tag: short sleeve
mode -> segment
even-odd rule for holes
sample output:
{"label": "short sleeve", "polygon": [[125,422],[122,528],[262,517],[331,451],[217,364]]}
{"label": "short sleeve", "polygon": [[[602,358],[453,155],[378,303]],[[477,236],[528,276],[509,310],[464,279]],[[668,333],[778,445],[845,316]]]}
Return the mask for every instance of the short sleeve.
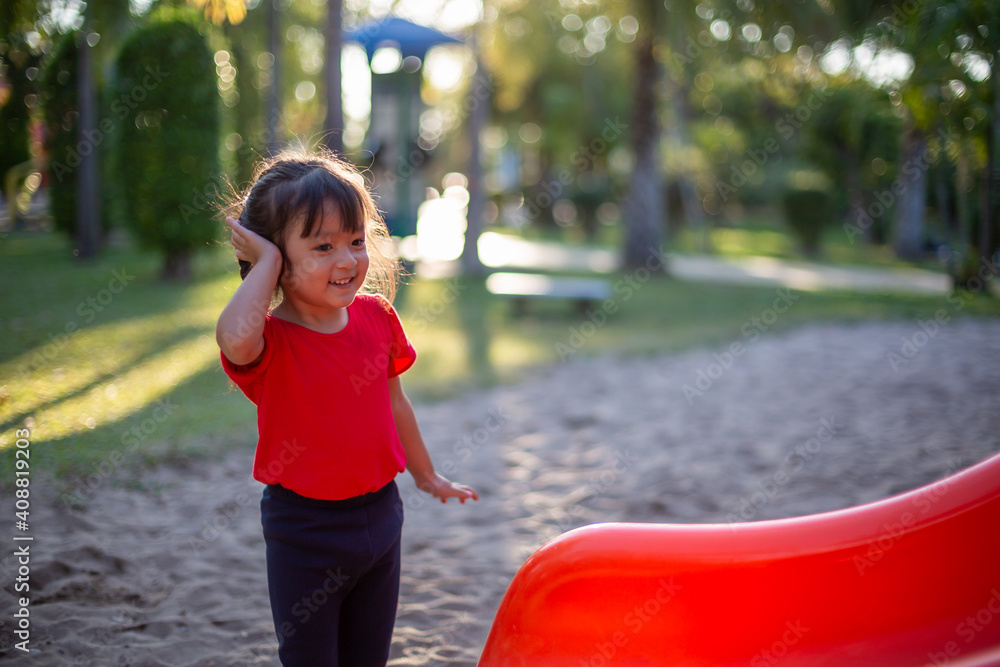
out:
{"label": "short sleeve", "polygon": [[220,351],[221,362],[224,370],[229,377],[243,392],[248,398],[256,404],[260,395],[264,375],[273,356],[274,342],[274,333],[269,315],[263,331],[264,343],[264,348],[259,359],[247,365],[237,365],[232,362]]}
{"label": "short sleeve", "polygon": [[382,297],[379,297],[380,304],[388,316],[393,339],[390,343],[390,356],[387,372],[387,377],[395,377],[409,369],[416,360],[416,351],[412,344],[407,337],[402,325],[395,310],[389,302]]}

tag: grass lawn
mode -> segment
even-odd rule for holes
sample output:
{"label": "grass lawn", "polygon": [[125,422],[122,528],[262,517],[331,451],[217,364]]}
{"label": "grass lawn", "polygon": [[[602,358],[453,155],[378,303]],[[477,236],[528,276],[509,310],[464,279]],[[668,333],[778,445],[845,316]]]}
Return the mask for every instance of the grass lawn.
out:
{"label": "grass lawn", "polygon": [[[710,253],[722,257],[762,256],[797,261],[816,261],[821,263],[892,267],[916,267],[944,273],[946,267],[936,256],[930,255],[916,262],[897,259],[891,245],[871,245],[864,243],[860,237],[851,239],[840,224],[828,226],[823,233],[819,257],[809,258],[803,253],[796,238],[790,233],[779,208],[763,207],[748,210],[745,215],[728,226],[714,225],[708,231],[709,248],[704,247],[703,234],[686,225],[676,229],[668,243],[671,249],[683,253]],[[621,227],[600,225],[592,242],[587,241],[581,228],[574,227],[567,228],[532,226],[516,233],[537,240],[556,241],[574,245],[588,245],[617,248],[621,243]],[[940,236],[945,236],[937,224],[930,224],[929,229]],[[503,233],[515,233],[509,228],[502,227],[491,230]]]}
{"label": "grass lawn", "polygon": [[[869,266],[887,266],[894,267],[911,266],[939,272],[945,272],[945,265],[935,256],[930,255],[915,262],[897,259],[891,245],[868,245],[859,237],[852,239],[845,233],[841,225],[832,225],[824,230],[819,256],[815,258],[806,257],[795,237],[789,233],[780,211],[771,212],[761,210],[740,221],[738,225],[726,227],[715,227],[709,230],[709,241],[713,254],[731,257],[764,256],[790,260]],[[700,238],[689,228],[680,229],[672,245],[682,252],[704,252],[700,246]]]}
{"label": "grass lawn", "polygon": [[[236,445],[251,451],[255,438],[254,407],[229,384],[219,365],[214,335],[215,320],[239,281],[232,254],[223,247],[207,248],[195,261],[196,279],[188,284],[160,283],[158,256],[112,246],[94,262],[85,263],[72,259],[68,243],[58,235],[10,235],[0,243],[0,276],[2,280],[0,332],[0,454],[11,471],[15,428],[31,429],[32,471],[53,473],[61,489],[77,492],[100,484],[140,483],[134,472],[163,461],[182,461],[214,456]],[[403,378],[409,394],[419,401],[437,400],[475,386],[515,380],[523,370],[572,358],[603,353],[646,354],[726,344],[743,338],[742,327],[769,308],[776,298],[775,289],[688,283],[666,278],[630,283],[615,275],[617,309],[603,326],[593,326],[568,303],[534,303],[529,316],[515,317],[509,302],[488,294],[481,280],[432,281],[412,279],[397,295],[396,306],[420,356],[417,363]],[[959,312],[943,298],[866,296],[804,293],[768,330],[783,331],[806,322],[889,319],[917,321],[944,307],[957,316],[1000,316],[1000,302],[984,296],[971,297]]]}

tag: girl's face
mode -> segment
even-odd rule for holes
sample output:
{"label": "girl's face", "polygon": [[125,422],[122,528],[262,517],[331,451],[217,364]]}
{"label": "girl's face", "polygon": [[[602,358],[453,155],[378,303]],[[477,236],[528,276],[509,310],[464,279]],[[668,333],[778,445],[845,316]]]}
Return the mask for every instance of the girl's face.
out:
{"label": "girl's face", "polygon": [[345,308],[352,303],[366,276],[369,264],[366,246],[365,232],[363,228],[354,233],[343,231],[339,212],[333,207],[329,207],[313,235],[305,238],[301,236],[303,222],[299,221],[289,230],[285,239],[285,251],[292,269],[282,277],[281,285],[285,298],[292,298],[297,305],[320,310]]}

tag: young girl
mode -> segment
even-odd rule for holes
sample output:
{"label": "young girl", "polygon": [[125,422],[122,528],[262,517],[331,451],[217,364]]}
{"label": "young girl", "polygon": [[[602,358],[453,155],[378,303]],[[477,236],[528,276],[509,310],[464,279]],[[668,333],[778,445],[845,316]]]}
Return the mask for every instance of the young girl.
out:
{"label": "young girl", "polygon": [[[437,475],[398,377],[417,357],[390,302],[398,275],[398,263],[386,255],[387,232],[360,175],[332,155],[285,154],[263,163],[247,193],[228,210],[239,220],[227,217],[243,280],[219,318],[216,334],[224,370],[257,407],[259,436],[253,468],[254,478],[266,484],[261,503],[270,602],[282,665],[361,667],[386,665],[398,598],[403,507],[393,477],[408,468],[419,488],[441,499],[479,500],[475,490]],[[281,298],[277,306],[270,310],[271,298]]]}

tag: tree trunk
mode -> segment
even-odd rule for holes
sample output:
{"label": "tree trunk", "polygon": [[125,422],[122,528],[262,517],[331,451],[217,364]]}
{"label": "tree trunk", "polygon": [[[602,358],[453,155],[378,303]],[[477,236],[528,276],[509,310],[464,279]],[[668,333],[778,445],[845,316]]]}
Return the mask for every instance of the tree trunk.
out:
{"label": "tree trunk", "polygon": [[[866,199],[864,187],[857,169],[847,169],[846,180],[848,204],[848,221],[856,227],[860,227],[858,222],[866,219],[865,203]],[[857,164],[859,160],[856,154],[850,147],[844,145],[839,148],[840,159],[846,164]],[[861,236],[867,245],[873,244],[875,240],[875,224],[867,224],[863,226]]]}
{"label": "tree trunk", "polygon": [[[631,189],[624,206],[624,223],[627,229],[624,252],[624,265],[628,270],[644,266],[651,269],[666,270],[659,259],[666,221],[663,182],[659,158],[660,128],[657,113],[657,93],[659,81],[659,68],[654,55],[654,38],[657,33],[655,21],[637,38],[636,81],[633,103],[631,138],[635,161],[630,181]],[[657,11],[655,4],[650,11],[655,15]]]}
{"label": "tree trunk", "polygon": [[953,243],[951,242],[950,237],[955,235],[957,230],[956,223],[952,215],[948,193],[947,172],[943,163],[935,170],[935,193],[936,203],[942,225],[947,232],[949,236],[949,244]]}
{"label": "tree trunk", "polygon": [[482,276],[486,271],[478,255],[478,241],[482,232],[485,207],[485,194],[483,190],[483,174],[481,152],[481,135],[489,102],[488,92],[489,88],[488,79],[484,64],[479,56],[478,46],[473,36],[473,47],[476,58],[477,70],[469,91],[470,107],[468,122],[470,148],[468,174],[469,203],[467,209],[467,226],[461,262],[464,274],[468,276]]}
{"label": "tree trunk", "polygon": [[186,281],[190,280],[192,274],[191,267],[191,253],[189,249],[167,251],[162,277],[162,279],[172,281]]}
{"label": "tree trunk", "polygon": [[268,110],[267,114],[268,122],[268,153],[272,155],[280,151],[282,140],[280,136],[281,130],[281,105],[280,101],[282,85],[282,41],[280,15],[278,7],[279,0],[270,0],[268,10],[268,27],[269,51],[273,57],[270,85],[268,89]]}
{"label": "tree trunk", "polygon": [[[677,184],[685,217],[695,241],[695,249],[700,252],[711,252],[711,243],[709,233],[705,218],[703,204],[699,199],[696,187],[683,169],[677,174]],[[674,100],[675,121],[670,132],[673,145],[682,150],[686,149],[691,143],[688,127],[688,97],[686,86],[682,85],[671,85],[667,97]]]}
{"label": "tree trunk", "polygon": [[[895,240],[895,250],[898,257],[911,260],[919,259],[923,255],[924,243],[925,211],[927,188],[927,170],[922,168],[913,182],[900,193],[897,205]],[[913,127],[904,134],[902,164],[913,164],[921,162],[926,150],[926,137],[920,129]]]}
{"label": "tree trunk", "polygon": [[[689,76],[684,67],[677,67],[676,80],[671,76],[665,77],[667,86],[666,97],[673,101],[674,122],[670,126],[669,132],[672,144],[684,152],[692,143],[689,131],[689,122],[691,115],[689,107]],[[700,252],[711,252],[711,243],[708,226],[704,214],[704,206],[698,196],[697,188],[683,165],[677,176],[677,183],[686,222],[695,240],[695,249]],[[679,52],[688,36],[686,23],[680,19],[681,10],[677,7],[668,19],[672,42],[671,49]]]}
{"label": "tree trunk", "polygon": [[240,144],[235,151],[236,166],[234,176],[235,182],[239,188],[251,181],[255,162],[263,146],[263,139],[260,128],[254,128],[255,121],[259,117],[260,93],[252,84],[252,79],[256,72],[249,50],[244,44],[244,36],[250,31],[249,16],[241,25],[235,26],[227,22],[224,27],[225,32],[230,41],[231,61],[237,72],[236,82],[239,102],[234,109],[235,132],[240,136]]}
{"label": "tree trunk", "polygon": [[[76,235],[77,255],[81,258],[89,258],[96,255],[99,247],[101,234],[100,213],[100,189],[98,148],[90,138],[97,136],[97,105],[93,67],[92,48],[88,43],[89,21],[81,32],[81,41],[78,58],[78,146],[81,158],[77,173],[77,204]],[[84,152],[83,147],[90,147],[88,151]]]}
{"label": "tree trunk", "polygon": [[994,55],[992,71],[992,81],[994,92],[994,110],[990,133],[988,137],[988,163],[987,170],[985,208],[982,218],[979,243],[980,257],[984,260],[991,260],[996,246],[996,241],[992,234],[995,220],[994,208],[1000,199],[1000,139],[1000,94],[1000,63]]}
{"label": "tree trunk", "polygon": [[327,108],[324,130],[325,144],[331,150],[339,154],[344,150],[343,140],[344,120],[342,101],[341,62],[342,40],[342,0],[327,0],[328,13],[325,34],[325,73]]}
{"label": "tree trunk", "polygon": [[[991,211],[991,190],[992,156],[988,154],[987,164],[981,175],[979,218],[979,237],[974,244],[978,251],[974,258],[976,269],[990,256],[989,241],[990,237]],[[990,143],[989,137],[986,144]]]}

